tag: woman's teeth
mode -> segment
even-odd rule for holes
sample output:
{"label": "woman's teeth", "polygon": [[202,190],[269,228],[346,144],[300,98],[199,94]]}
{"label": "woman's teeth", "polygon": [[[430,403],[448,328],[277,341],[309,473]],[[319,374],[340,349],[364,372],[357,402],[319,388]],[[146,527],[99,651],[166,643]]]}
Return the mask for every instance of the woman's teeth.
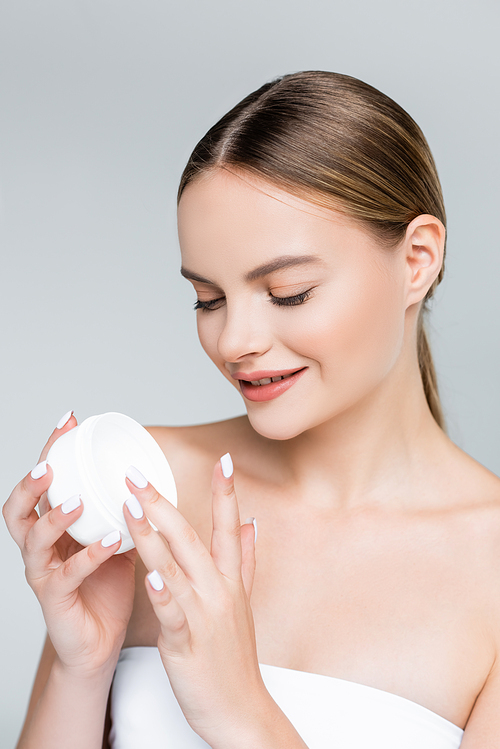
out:
{"label": "woman's teeth", "polygon": [[285,376],[275,376],[277,377],[268,378],[264,378],[260,380],[255,381],[251,381],[251,384],[255,386],[266,385],[271,383],[272,382],[276,382],[285,378]]}

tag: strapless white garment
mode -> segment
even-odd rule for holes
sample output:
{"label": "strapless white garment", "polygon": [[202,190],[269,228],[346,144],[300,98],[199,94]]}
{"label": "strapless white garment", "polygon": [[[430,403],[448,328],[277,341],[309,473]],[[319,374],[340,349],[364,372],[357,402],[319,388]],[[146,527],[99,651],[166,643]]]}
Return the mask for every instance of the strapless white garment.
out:
{"label": "strapless white garment", "polygon": [[[265,685],[272,697],[291,722],[310,749],[457,749],[461,743],[463,730],[432,711],[407,699],[375,688],[333,677],[262,664],[260,668]],[[209,745],[190,728],[174,695],[156,647],[132,647],[121,650],[112,687],[110,745],[114,749],[206,749]]]}

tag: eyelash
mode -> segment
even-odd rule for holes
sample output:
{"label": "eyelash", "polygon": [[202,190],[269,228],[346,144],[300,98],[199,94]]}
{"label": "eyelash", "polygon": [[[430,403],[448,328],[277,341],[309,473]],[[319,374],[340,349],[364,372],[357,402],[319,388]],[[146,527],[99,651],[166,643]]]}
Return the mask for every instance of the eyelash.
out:
{"label": "eyelash", "polygon": [[[288,306],[297,306],[305,302],[310,296],[312,289],[306,291],[289,297],[275,297],[270,294],[270,302],[275,305],[283,307]],[[220,297],[220,298],[204,301],[197,300],[194,305],[195,310],[211,311],[217,303],[222,301],[225,297]]]}

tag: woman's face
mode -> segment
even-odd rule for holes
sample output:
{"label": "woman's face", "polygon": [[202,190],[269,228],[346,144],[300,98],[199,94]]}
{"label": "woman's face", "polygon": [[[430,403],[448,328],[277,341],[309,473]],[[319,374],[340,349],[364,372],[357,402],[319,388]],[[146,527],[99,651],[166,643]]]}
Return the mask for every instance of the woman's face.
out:
{"label": "woman's face", "polygon": [[403,349],[405,317],[405,261],[401,252],[382,250],[368,232],[341,214],[314,205],[244,173],[237,174],[221,169],[198,178],[185,189],[179,205],[179,233],[184,275],[192,281],[198,297],[197,323],[201,346],[223,374],[242,394],[252,426],[263,436],[273,439],[288,439],[341,414],[368,398],[394,367]]}

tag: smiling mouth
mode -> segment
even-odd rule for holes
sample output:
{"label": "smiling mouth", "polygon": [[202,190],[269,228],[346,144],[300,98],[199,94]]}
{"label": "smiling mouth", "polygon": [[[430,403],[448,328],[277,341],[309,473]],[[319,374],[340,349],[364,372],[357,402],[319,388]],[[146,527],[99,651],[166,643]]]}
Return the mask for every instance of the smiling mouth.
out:
{"label": "smiling mouth", "polygon": [[246,378],[237,378],[240,383],[244,383],[246,386],[251,385],[255,387],[259,387],[267,385],[281,381],[289,378],[303,371],[307,367],[303,367],[294,371],[286,372],[285,374],[266,377],[255,380],[250,380]]}
{"label": "smiling mouth", "polygon": [[250,381],[250,385],[251,384],[255,386],[260,386],[270,384],[272,381],[273,383],[287,378],[291,376],[296,373],[290,373],[290,374],[260,379],[261,380]]}

